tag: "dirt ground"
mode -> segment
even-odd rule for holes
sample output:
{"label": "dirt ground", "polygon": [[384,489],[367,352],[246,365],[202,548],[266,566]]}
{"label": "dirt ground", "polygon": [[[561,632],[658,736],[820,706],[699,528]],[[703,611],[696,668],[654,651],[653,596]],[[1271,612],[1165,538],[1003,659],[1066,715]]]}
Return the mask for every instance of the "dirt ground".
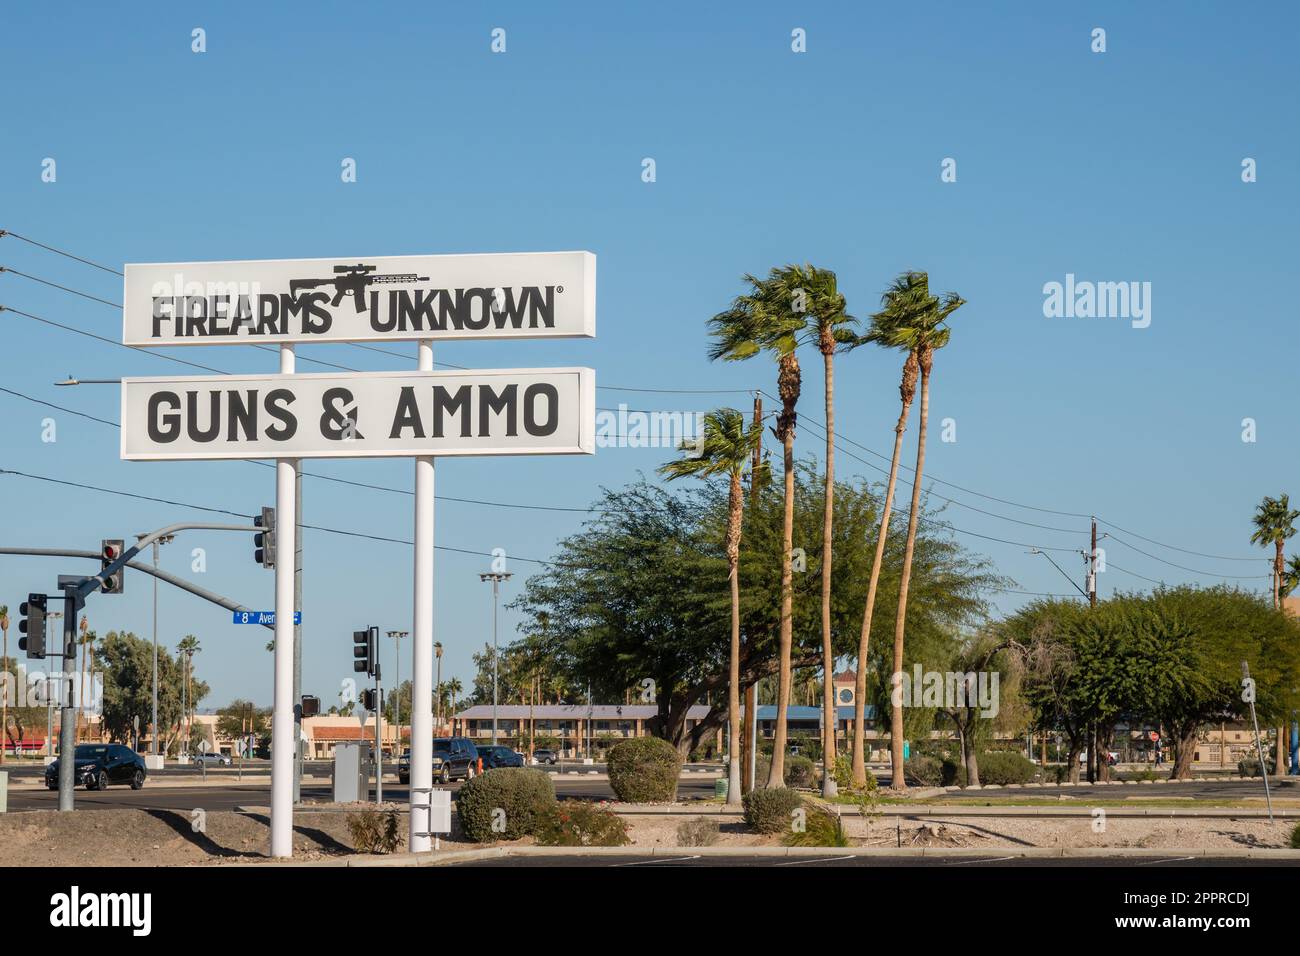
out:
{"label": "dirt ground", "polygon": [[[0,814],[0,866],[163,866],[218,865],[265,860],[269,847],[269,819],[266,815],[210,811],[200,822],[183,811],[118,809],[114,810],[81,810],[67,814],[43,811]],[[841,818],[853,846],[966,847],[997,849],[1019,847],[1132,847],[1177,850],[1286,847],[1295,820],[1270,824],[1264,819],[1106,819],[1104,831],[1095,829],[1093,818],[930,817],[910,820],[885,814],[865,819],[854,810],[845,810]],[[295,814],[294,861],[318,861],[355,853],[344,811],[300,811]],[[655,813],[625,815],[633,847],[680,847],[678,826],[697,815]],[[717,838],[708,845],[741,847],[780,845],[781,836],[751,834],[738,818],[706,816],[718,824]],[[445,850],[477,847],[456,832],[441,842]],[[399,815],[400,853],[405,850],[406,817]]]}
{"label": "dirt ground", "polygon": [[[1266,819],[1199,819],[1105,818],[1103,830],[1094,829],[1095,820],[1087,815],[1067,818],[956,817],[899,818],[885,813],[866,820],[854,809],[844,809],[841,819],[852,845],[885,847],[934,846],[989,848],[1036,847],[1060,848],[1115,847],[1184,849],[1285,848],[1296,823],[1294,819],[1269,824]],[[636,846],[680,846],[677,829],[683,817],[639,815],[628,818],[632,825],[629,833]],[[782,837],[753,835],[739,819],[720,818],[716,846],[779,845]]]}

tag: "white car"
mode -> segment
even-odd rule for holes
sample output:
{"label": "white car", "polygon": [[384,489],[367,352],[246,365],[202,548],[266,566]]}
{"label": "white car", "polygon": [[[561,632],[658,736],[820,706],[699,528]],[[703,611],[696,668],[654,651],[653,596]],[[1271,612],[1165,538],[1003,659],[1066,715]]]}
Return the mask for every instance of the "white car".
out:
{"label": "white car", "polygon": [[193,755],[193,762],[197,765],[205,765],[228,766],[232,764],[232,758],[228,755],[217,753],[210,753],[204,752]]}

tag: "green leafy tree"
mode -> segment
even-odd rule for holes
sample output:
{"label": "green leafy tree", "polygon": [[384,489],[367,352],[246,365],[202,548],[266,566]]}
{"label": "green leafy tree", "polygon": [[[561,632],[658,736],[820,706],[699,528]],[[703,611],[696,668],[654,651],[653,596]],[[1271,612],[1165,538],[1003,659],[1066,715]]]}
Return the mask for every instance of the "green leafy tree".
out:
{"label": "green leafy tree", "polygon": [[[129,741],[133,735],[134,718],[138,717],[142,728],[148,725],[152,714],[152,682],[153,644],[128,632],[109,631],[103,640],[98,654],[103,676],[103,722],[105,731],[113,741]],[[182,713],[181,690],[184,677],[182,665],[161,645],[158,652],[158,719],[160,751],[169,751],[178,741]],[[206,683],[195,681],[192,686],[197,699],[201,699],[208,691]]]}

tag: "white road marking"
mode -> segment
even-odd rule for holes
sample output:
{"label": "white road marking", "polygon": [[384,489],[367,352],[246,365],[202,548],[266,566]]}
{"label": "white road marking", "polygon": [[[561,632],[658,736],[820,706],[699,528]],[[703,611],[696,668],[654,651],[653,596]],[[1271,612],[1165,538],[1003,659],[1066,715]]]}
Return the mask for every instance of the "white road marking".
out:
{"label": "white road marking", "polygon": [[643,860],[611,865],[617,867],[642,865],[654,863],[666,863],[683,862],[693,860],[700,859],[700,855],[695,855],[678,858],[654,858]]}
{"label": "white road marking", "polygon": [[996,858],[984,858],[961,861],[944,865],[965,865],[983,863],[997,862],[1015,859],[1011,856]]}
{"label": "white road marking", "polygon": [[1160,863],[1167,863],[1188,861],[1196,858],[1188,856],[1190,857],[1164,859],[1166,860],[1153,860],[1135,864],[1138,866],[1152,865]]}
{"label": "white road marking", "polygon": [[844,860],[853,859],[855,855],[847,855],[835,857],[806,859],[774,864],[774,866],[788,866],[812,863],[820,863]]}

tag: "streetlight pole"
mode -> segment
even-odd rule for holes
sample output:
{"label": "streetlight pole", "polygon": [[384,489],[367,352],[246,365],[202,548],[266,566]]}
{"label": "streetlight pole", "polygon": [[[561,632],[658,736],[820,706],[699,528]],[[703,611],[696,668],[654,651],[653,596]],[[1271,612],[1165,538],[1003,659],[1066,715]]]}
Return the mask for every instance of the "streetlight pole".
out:
{"label": "streetlight pole", "polygon": [[[153,644],[152,667],[152,715],[150,753],[158,755],[158,607],[158,597],[157,574],[153,578]],[[173,541],[174,535],[163,535],[154,539],[152,543],[153,566],[156,572],[159,565],[159,546]],[[140,534],[137,539],[143,539],[146,535]]]}
{"label": "streetlight pole", "polygon": [[439,642],[435,642],[434,646],[436,662],[436,692],[435,690],[437,732],[441,732],[442,723],[441,700],[441,660],[443,652],[443,645]]}
{"label": "streetlight pole", "polygon": [[493,584],[493,719],[492,742],[495,747],[498,740],[498,660],[499,656],[497,638],[499,595],[500,582],[511,579],[512,574],[507,572],[488,572],[480,574],[480,579],[485,582],[490,580]]}
{"label": "streetlight pole", "polygon": [[401,714],[401,701],[400,660],[401,656],[400,649],[400,640],[408,636],[410,631],[391,630],[386,632],[388,637],[395,641],[395,650],[396,670],[394,687],[396,696],[396,713],[397,721],[395,746],[400,752],[402,723]]}

